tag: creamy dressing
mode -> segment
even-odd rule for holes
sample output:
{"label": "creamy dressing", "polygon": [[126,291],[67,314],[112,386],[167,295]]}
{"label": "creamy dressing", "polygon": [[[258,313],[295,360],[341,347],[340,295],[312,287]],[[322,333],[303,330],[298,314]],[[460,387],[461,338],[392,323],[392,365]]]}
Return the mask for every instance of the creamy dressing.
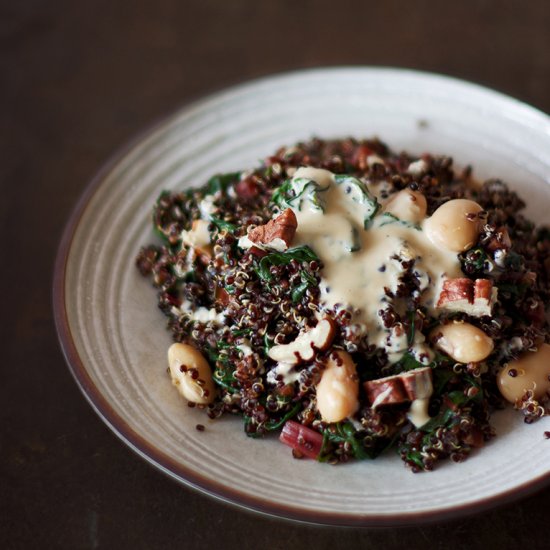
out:
{"label": "creamy dressing", "polygon": [[205,220],[210,220],[210,217],[214,214],[216,210],[216,206],[214,204],[214,195],[208,195],[203,199],[201,200],[198,206],[201,213],[201,218]]}
{"label": "creamy dressing", "polygon": [[198,322],[205,323],[213,321],[221,325],[225,324],[225,315],[223,312],[219,313],[213,308],[209,309],[201,306],[193,310],[193,304],[185,299],[179,308],[174,307],[173,310],[174,313],[178,312],[180,314],[184,313],[186,315],[192,320]]}
{"label": "creamy dressing", "polygon": [[268,243],[258,243],[254,242],[249,239],[248,235],[244,235],[238,239],[238,245],[241,249],[245,250],[254,247],[264,250],[274,250],[278,252],[283,252],[288,249],[288,245],[283,239],[277,238],[273,239]]}
{"label": "creamy dressing", "polygon": [[422,159],[412,162],[408,167],[407,172],[416,177],[423,175],[427,170],[428,166],[426,162]]}
{"label": "creamy dressing", "polygon": [[[399,279],[406,272],[402,261],[414,261],[413,272],[417,273],[420,280],[421,303],[430,309],[434,309],[444,278],[463,276],[456,253],[443,250],[435,246],[426,236],[422,228],[383,215],[383,210],[376,215],[368,229],[364,229],[366,206],[355,201],[346,184],[336,184],[333,174],[326,170],[301,168],[293,176],[313,179],[321,186],[326,188],[328,180],[332,182],[323,192],[324,212],[307,201],[301,201],[300,206],[293,209],[299,223],[293,245],[309,245],[321,259],[324,265],[321,282],[321,304],[325,309],[347,307],[354,312],[353,322],[365,328],[369,342],[388,351],[390,360],[396,363],[408,348],[406,334],[397,334],[384,328],[379,312],[393,300],[386,295],[384,288],[394,293],[400,283]],[[424,348],[423,341],[417,341]]]}
{"label": "creamy dressing", "polygon": [[252,350],[250,341],[248,339],[244,339],[240,344],[235,347],[240,350],[243,354],[244,358],[253,354],[253,350]]}
{"label": "creamy dressing", "polygon": [[407,417],[412,424],[417,428],[419,428],[428,422],[431,418],[428,413],[428,408],[430,400],[428,396],[427,398],[417,399],[412,401],[410,408],[407,414]]}
{"label": "creamy dressing", "polygon": [[209,221],[199,219],[194,221],[190,230],[183,230],[181,233],[181,237],[182,243],[191,247],[204,247],[210,244],[210,234],[208,230]]}
{"label": "creamy dressing", "polygon": [[377,155],[373,154],[367,157],[367,163],[369,167],[371,167],[376,164],[379,164],[384,165],[385,163],[383,159]]}
{"label": "creamy dressing", "polygon": [[300,379],[300,373],[294,369],[294,365],[289,364],[280,362],[271,370],[267,374],[267,382],[274,385],[278,382],[277,377],[281,376],[282,378],[283,385],[292,384]]}
{"label": "creamy dressing", "polygon": [[391,394],[393,390],[394,389],[390,386],[389,386],[377,396],[373,402],[371,406],[374,410],[375,409],[387,399]]}

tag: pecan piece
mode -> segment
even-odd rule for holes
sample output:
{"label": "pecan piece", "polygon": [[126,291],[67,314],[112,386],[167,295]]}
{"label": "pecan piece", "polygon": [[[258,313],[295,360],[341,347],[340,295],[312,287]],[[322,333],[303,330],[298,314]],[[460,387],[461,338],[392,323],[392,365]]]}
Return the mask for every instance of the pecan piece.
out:
{"label": "pecan piece", "polygon": [[326,316],[313,328],[305,332],[300,333],[294,341],[288,344],[277,345],[271,348],[268,353],[269,357],[274,360],[289,365],[295,365],[303,361],[311,361],[315,355],[315,350],[326,351],[331,344],[334,338],[336,330],[335,322]]}
{"label": "pecan piece", "polygon": [[437,307],[446,310],[463,312],[476,317],[491,316],[492,308],[497,298],[497,290],[493,285],[492,281],[488,279],[478,279],[474,281],[466,278],[455,278],[453,279],[446,279],[443,283],[443,288],[441,292],[437,303]]}
{"label": "pecan piece", "polygon": [[425,399],[430,397],[433,393],[432,378],[432,369],[429,367],[423,367],[399,374],[408,397],[412,401],[419,399]]}
{"label": "pecan piece", "polygon": [[288,208],[275,218],[269,221],[267,224],[259,226],[251,230],[248,234],[248,239],[254,243],[261,245],[268,245],[273,248],[285,250],[289,247],[295,235],[297,227],[297,219],[292,209]]}
{"label": "pecan piece", "polygon": [[383,405],[397,404],[420,399],[426,399],[430,397],[433,391],[432,380],[432,369],[429,367],[421,367],[400,374],[365,382],[363,385],[372,408],[376,408]]}
{"label": "pecan piece", "polygon": [[392,376],[363,383],[372,408],[376,408],[381,405],[386,405],[402,403],[409,401],[408,397],[402,382],[398,376]]}
{"label": "pecan piece", "polygon": [[492,252],[500,249],[507,250],[511,248],[512,243],[508,232],[505,227],[501,227],[496,229],[494,233],[489,240],[486,245],[486,249]]}
{"label": "pecan piece", "polygon": [[443,287],[438,300],[437,307],[440,307],[448,309],[455,309],[458,307],[468,307],[473,301],[473,287],[474,283],[471,279],[465,278],[454,278],[444,280]]}

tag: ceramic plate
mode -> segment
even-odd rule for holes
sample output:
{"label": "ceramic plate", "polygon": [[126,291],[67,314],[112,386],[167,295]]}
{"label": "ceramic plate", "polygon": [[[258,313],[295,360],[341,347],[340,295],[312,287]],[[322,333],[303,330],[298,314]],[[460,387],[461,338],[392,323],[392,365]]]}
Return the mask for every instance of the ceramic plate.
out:
{"label": "ceramic plate", "polygon": [[[212,422],[200,411],[188,408],[173,388],[166,373],[166,349],[172,341],[156,303],[156,293],[134,268],[134,259],[140,247],[153,239],[149,213],[161,189],[179,189],[205,182],[213,173],[249,168],[279,147],[317,136],[326,138],[379,136],[394,149],[418,153],[427,152],[451,154],[458,165],[473,164],[478,178],[501,177],[528,199],[528,214],[538,221],[546,220],[550,205],[550,117],[497,92],[445,77],[395,69],[335,68],[291,73],[265,78],[223,91],[180,110],[128,147],[94,179],[74,212],[65,232],[57,260],[54,293],[58,332],[71,370],[89,402],[112,430],[142,457],[178,481],[231,503],[283,517],[326,524],[363,525],[400,525],[452,516],[494,506],[542,486],[550,479],[550,441],[544,439],[543,432],[550,429],[550,417],[533,425],[525,425],[519,415],[507,410],[493,417],[499,436],[461,465],[445,461],[434,472],[414,475],[392,454],[377,460],[333,467],[312,461],[292,459],[290,450],[274,438],[258,441],[245,437],[240,419],[228,417]],[[203,433],[195,429],[197,422],[207,426]]]}

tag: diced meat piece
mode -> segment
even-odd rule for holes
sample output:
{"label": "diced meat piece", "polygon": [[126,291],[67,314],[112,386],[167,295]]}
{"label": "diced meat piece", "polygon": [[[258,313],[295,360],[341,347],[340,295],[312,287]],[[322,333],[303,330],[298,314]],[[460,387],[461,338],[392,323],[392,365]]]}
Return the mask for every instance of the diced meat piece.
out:
{"label": "diced meat piece", "polygon": [[287,249],[290,245],[295,235],[297,227],[297,219],[291,208],[285,210],[278,216],[264,225],[259,226],[251,230],[248,235],[248,239],[254,243],[262,245],[275,245],[276,249],[282,248]]}
{"label": "diced meat piece", "polygon": [[497,298],[497,289],[493,285],[492,281],[488,279],[478,279],[474,281],[466,278],[445,279],[437,304],[437,308],[453,311],[459,311],[475,317],[491,316],[492,308]]}

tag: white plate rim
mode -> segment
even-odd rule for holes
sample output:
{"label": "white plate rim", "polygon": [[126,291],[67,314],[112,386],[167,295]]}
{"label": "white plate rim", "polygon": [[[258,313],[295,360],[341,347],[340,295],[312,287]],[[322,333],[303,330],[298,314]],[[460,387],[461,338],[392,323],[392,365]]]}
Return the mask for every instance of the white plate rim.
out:
{"label": "white plate rim", "polygon": [[87,206],[112,170],[139,144],[171,121],[185,112],[199,108],[202,104],[265,82],[306,74],[323,73],[354,70],[365,71],[378,75],[397,74],[445,82],[480,92],[515,109],[518,114],[542,125],[544,131],[550,134],[550,117],[541,111],[514,98],[480,85],[445,75],[408,69],[388,67],[338,66],[304,69],[269,75],[228,87],[183,105],[144,130],[114,153],[87,185],[72,212],[64,229],[55,260],[53,279],[53,310],[59,341],[71,374],[85,397],[97,414],[120,439],[142,458],[173,479],[201,492],[231,504],[253,511],[295,521],[327,525],[377,527],[406,526],[439,521],[471,514],[503,505],[536,492],[550,484],[550,472],[512,489],[469,503],[443,509],[401,514],[349,514],[336,512],[310,511],[252,496],[218,483],[212,479],[197,475],[194,471],[175,461],[151,444],[121,418],[103,396],[88,373],[76,347],[65,304],[65,275],[73,238]]}

